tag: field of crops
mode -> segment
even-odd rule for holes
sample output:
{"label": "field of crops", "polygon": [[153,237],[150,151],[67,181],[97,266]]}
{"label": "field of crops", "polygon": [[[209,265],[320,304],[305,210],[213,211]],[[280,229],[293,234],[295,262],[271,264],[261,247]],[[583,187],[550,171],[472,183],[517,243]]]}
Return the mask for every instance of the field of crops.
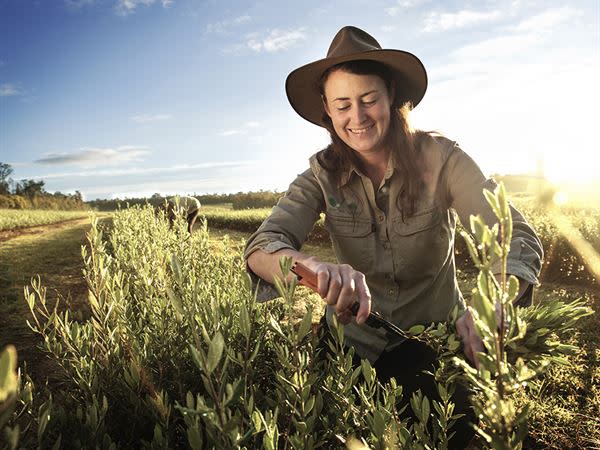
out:
{"label": "field of crops", "polygon": [[5,209],[0,209],[0,231],[4,231],[9,230],[40,225],[45,225],[78,218],[87,217],[88,211],[68,211],[46,210],[27,210]]}
{"label": "field of crops", "polygon": [[[112,224],[95,226],[84,254],[84,274],[90,292],[87,311],[66,312],[64,306],[55,311],[42,285],[36,281],[25,299],[32,313],[29,319],[39,335],[61,381],[46,388],[23,381],[15,411],[7,423],[4,436],[17,436],[24,447],[107,448],[339,448],[353,438],[362,439],[371,448],[443,448],[451,419],[444,404],[401,400],[401,388],[392,385],[382,386],[375,381],[368,365],[352,370],[350,354],[343,349],[341,332],[330,343],[334,356],[314,357],[320,341],[312,329],[322,312],[322,301],[301,288],[283,294],[286,299],[257,305],[242,267],[240,234],[213,239],[201,223],[190,238],[182,222],[173,230],[149,208],[115,212]],[[577,321],[588,312],[584,305],[598,308],[600,302],[593,276],[544,212],[532,212],[528,215],[544,241],[549,256],[544,266],[547,285],[538,292],[538,306],[518,312],[527,327],[508,347],[508,360],[514,364],[517,357],[534,368],[554,361],[546,375],[520,384],[507,405],[520,411],[526,405],[530,406],[529,437],[524,448],[592,448],[600,446],[600,376],[597,314]],[[269,210],[231,211],[228,206],[202,208],[209,227],[252,232]],[[452,328],[442,327],[422,334],[438,349],[449,373],[457,370],[452,361],[461,357]],[[570,212],[575,227],[598,248],[599,214]],[[477,284],[471,268],[461,263],[460,280],[465,293]],[[311,251],[328,252],[326,231],[312,235]],[[413,419],[399,413],[405,405],[413,412]],[[3,404],[0,396],[0,430],[3,426]]]}
{"label": "field of crops", "polygon": [[[544,208],[532,200],[523,199],[515,201],[516,205],[536,230],[542,241],[545,253],[542,275],[546,281],[564,282],[569,284],[580,283],[587,285],[597,285],[600,281],[589,269],[592,262],[588,256],[572,249],[572,239],[579,235],[595,252],[600,253],[600,208]],[[257,229],[270,212],[271,208],[240,210],[234,212],[229,204],[215,206],[211,205],[202,208],[201,213],[206,218],[209,228],[234,230],[251,233]],[[308,241],[315,244],[325,244],[329,242],[329,236],[321,217],[308,237]],[[457,263],[465,267],[470,266],[470,259],[463,240],[458,238],[455,242]],[[556,217],[563,217],[569,224],[569,229],[562,231]],[[458,233],[462,228],[458,226]]]}

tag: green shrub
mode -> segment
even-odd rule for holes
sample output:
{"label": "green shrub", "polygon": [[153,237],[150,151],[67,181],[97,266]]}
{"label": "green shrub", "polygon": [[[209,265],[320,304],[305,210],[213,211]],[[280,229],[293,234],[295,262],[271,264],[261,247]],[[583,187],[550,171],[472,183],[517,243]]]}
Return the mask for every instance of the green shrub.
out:
{"label": "green shrub", "polygon": [[[66,447],[131,448],[337,448],[355,438],[375,448],[445,448],[453,419],[451,398],[444,395],[441,403],[418,397],[402,399],[402,388],[393,382],[382,387],[367,361],[355,370],[352,366],[352,353],[343,346],[343,327],[338,327],[326,344],[332,352],[318,352],[319,336],[312,331],[313,311],[309,306],[302,320],[291,320],[295,284],[282,286],[283,300],[260,304],[255,301],[240,253],[231,251],[230,243],[210,244],[206,224],[190,236],[182,219],[173,229],[147,205],[116,212],[109,235],[104,235],[94,219],[88,246],[82,249],[91,317],[80,322],[46,302],[45,290],[37,279],[24,296],[32,312],[32,329],[43,337],[44,348],[61,366],[67,378],[62,393],[56,393],[50,417],[38,445],[45,448],[58,442]],[[460,346],[455,335],[447,324],[435,324],[414,337],[428,342],[439,351],[442,364],[438,376],[443,392],[451,392],[453,377],[447,378],[444,373],[458,370],[450,365]],[[525,350],[523,360],[541,359],[537,347],[555,338],[551,332],[530,343],[525,332],[520,344]],[[416,419],[399,419],[402,408],[411,407]],[[554,358],[566,348],[554,346]],[[542,323],[532,325],[533,330],[543,329]],[[26,435],[23,442],[36,441]]]}

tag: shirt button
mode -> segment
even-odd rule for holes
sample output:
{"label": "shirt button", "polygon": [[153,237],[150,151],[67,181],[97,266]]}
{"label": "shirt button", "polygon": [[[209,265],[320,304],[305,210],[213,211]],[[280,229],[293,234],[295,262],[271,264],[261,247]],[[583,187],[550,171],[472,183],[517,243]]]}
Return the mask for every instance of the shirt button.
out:
{"label": "shirt button", "polygon": [[393,289],[389,289],[388,291],[388,295],[392,296],[394,294],[394,290]]}
{"label": "shirt button", "polygon": [[383,194],[387,194],[387,193],[389,189],[387,186],[383,186],[381,189],[381,193]]}
{"label": "shirt button", "polygon": [[386,241],[383,242],[383,247],[385,250],[389,250],[390,248],[390,243]]}
{"label": "shirt button", "polygon": [[378,218],[379,222],[384,222],[382,221],[386,218],[385,217],[384,215],[379,215]]}

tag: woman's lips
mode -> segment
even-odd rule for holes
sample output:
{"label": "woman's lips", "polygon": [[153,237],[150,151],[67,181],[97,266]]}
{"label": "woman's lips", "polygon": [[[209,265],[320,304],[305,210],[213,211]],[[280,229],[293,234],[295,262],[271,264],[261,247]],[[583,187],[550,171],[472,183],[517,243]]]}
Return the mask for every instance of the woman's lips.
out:
{"label": "woman's lips", "polygon": [[370,126],[359,128],[348,128],[348,129],[352,134],[359,135],[363,134],[367,132],[372,128],[373,128],[374,124],[368,125]]}

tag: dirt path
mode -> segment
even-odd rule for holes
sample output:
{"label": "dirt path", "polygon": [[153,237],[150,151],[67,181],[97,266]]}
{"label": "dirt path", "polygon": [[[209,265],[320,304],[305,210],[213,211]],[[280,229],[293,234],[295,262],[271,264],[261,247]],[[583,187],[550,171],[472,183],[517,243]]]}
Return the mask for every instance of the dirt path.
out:
{"label": "dirt path", "polygon": [[23,288],[30,284],[31,279],[39,274],[43,286],[47,287],[47,297],[51,306],[59,297],[64,299],[64,306],[74,311],[83,311],[87,289],[81,273],[82,266],[81,247],[85,242],[85,233],[90,227],[89,217],[9,232],[10,236],[6,238],[7,232],[0,233],[0,349],[9,343],[16,345],[20,366],[26,361],[28,372],[34,380],[52,379],[54,370],[37,347],[39,340],[28,327],[26,321],[31,316],[24,299]]}
{"label": "dirt path", "polygon": [[70,219],[49,224],[27,227],[19,228],[8,230],[0,231],[0,243],[20,236],[36,234],[40,234],[52,229],[59,228],[64,228],[69,226],[75,222],[80,222],[84,221],[89,223],[89,220],[86,218],[77,218],[75,219]]}

